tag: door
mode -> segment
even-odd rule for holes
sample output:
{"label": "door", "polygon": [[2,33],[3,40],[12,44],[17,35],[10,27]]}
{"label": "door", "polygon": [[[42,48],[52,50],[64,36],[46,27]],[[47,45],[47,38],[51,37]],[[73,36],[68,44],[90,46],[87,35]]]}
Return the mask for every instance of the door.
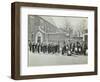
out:
{"label": "door", "polygon": [[41,36],[38,36],[37,41],[39,43],[41,43]]}
{"label": "door", "polygon": [[43,41],[43,36],[41,32],[37,32],[36,35],[35,42],[38,43],[42,43]]}

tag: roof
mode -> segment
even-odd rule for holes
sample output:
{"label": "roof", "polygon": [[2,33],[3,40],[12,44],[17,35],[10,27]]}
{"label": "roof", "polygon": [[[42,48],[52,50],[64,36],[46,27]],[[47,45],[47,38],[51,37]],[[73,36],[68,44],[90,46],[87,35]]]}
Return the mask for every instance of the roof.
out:
{"label": "roof", "polygon": [[[57,26],[51,17],[45,16],[37,16],[39,17],[46,22],[52,26],[50,26],[46,27],[46,32],[50,34],[51,33],[64,33],[65,35],[65,33],[64,29],[60,28],[57,27]],[[43,30],[42,27],[41,29]]]}

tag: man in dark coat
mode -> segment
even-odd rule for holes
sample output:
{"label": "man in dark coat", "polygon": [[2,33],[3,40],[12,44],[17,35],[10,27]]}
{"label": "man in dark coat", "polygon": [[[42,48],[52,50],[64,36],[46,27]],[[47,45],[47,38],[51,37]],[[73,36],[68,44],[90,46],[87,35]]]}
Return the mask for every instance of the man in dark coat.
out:
{"label": "man in dark coat", "polygon": [[49,42],[48,47],[48,53],[51,53],[51,46]]}
{"label": "man in dark coat", "polygon": [[37,50],[39,54],[40,52],[40,45],[41,44],[37,43]]}
{"label": "man in dark coat", "polygon": [[29,41],[29,49],[31,52],[32,48],[32,44],[30,40]]}
{"label": "man in dark coat", "polygon": [[84,43],[83,48],[84,55],[86,55],[87,45],[88,44]]}
{"label": "man in dark coat", "polygon": [[35,52],[39,51],[38,50],[38,45],[39,44],[35,43]]}
{"label": "man in dark coat", "polygon": [[32,47],[32,51],[34,54],[35,50],[35,43],[33,41]]}
{"label": "man in dark coat", "polygon": [[64,55],[66,51],[66,45],[64,41],[62,49],[62,55]]}
{"label": "man in dark coat", "polygon": [[72,51],[75,52],[75,43],[73,43]]}
{"label": "man in dark coat", "polygon": [[57,49],[57,53],[60,53],[60,45],[58,40]]}

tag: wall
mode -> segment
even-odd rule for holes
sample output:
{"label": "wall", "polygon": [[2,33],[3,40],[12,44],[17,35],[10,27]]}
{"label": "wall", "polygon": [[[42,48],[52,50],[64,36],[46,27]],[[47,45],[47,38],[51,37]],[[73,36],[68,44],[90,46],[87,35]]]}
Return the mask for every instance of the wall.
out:
{"label": "wall", "polygon": [[[14,0],[0,0],[0,11],[1,9],[0,16],[0,82],[17,82],[14,80],[10,79],[10,72],[11,60],[10,62],[11,58],[11,2],[16,1]],[[84,5],[93,6],[97,6],[99,7],[98,18],[98,22],[100,22],[100,0],[15,0],[18,1],[34,2],[49,3],[62,4],[77,5]],[[84,82],[89,82],[87,81],[96,82],[100,82],[100,70],[99,71],[99,75],[87,76],[71,77],[56,78],[48,79],[42,79],[32,80],[28,80],[28,82],[50,82],[54,81],[61,82],[81,82],[79,81]],[[100,50],[97,51],[99,51],[98,54],[98,62],[100,62],[99,57],[100,59]],[[100,35],[100,31],[99,27],[100,25],[98,25],[98,35]],[[100,47],[100,43],[98,43],[98,50]],[[27,80],[23,80],[22,82],[27,82]],[[98,38],[98,42],[100,42],[100,38]],[[99,67],[98,69],[100,69],[100,64],[99,64],[98,68]],[[21,82],[20,80],[19,82]]]}

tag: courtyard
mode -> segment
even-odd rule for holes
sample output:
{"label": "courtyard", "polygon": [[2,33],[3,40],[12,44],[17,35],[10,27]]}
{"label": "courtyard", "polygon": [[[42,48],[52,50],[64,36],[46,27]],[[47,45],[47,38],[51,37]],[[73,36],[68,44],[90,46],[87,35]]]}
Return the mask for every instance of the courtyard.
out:
{"label": "courtyard", "polygon": [[28,57],[28,66],[47,66],[60,65],[72,65],[83,64],[87,64],[88,62],[88,56],[82,55],[78,55],[72,54],[72,56],[68,56],[65,54],[66,55],[61,55],[61,53],[56,53],[54,54],[50,53],[52,54],[44,53],[46,54],[41,53],[37,54],[39,53],[35,53],[29,52]]}

